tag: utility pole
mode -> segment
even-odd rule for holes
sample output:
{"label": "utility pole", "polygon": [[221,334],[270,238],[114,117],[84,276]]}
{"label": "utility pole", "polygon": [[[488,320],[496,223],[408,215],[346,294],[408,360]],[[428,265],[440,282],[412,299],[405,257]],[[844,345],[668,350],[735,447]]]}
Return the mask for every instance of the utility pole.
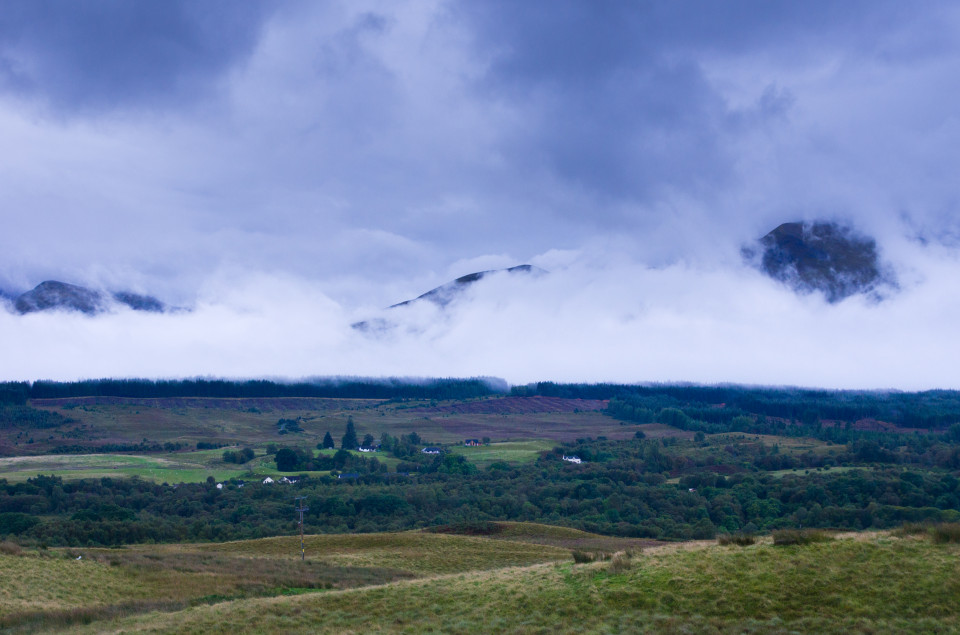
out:
{"label": "utility pole", "polygon": [[303,504],[307,497],[303,496],[299,496],[294,498],[297,506],[295,510],[299,515],[300,544],[301,548],[301,560],[305,562],[304,537],[304,512],[310,509]]}

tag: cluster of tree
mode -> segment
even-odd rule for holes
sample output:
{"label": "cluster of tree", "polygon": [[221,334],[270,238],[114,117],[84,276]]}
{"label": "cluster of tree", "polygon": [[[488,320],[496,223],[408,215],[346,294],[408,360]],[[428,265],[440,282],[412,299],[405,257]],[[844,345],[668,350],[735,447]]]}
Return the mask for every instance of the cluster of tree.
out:
{"label": "cluster of tree", "polygon": [[375,474],[387,472],[387,466],[374,457],[358,456],[345,449],[338,450],[334,455],[330,456],[323,454],[316,456],[308,449],[293,447],[283,447],[277,451],[274,458],[278,470],[284,472],[313,471],[342,471]]}
{"label": "cluster of tree", "polygon": [[[904,438],[926,438],[928,443],[947,437],[951,441],[960,440],[960,409],[955,413],[950,409],[935,415],[931,414],[927,422],[937,424],[925,430],[912,428],[878,430],[858,429],[855,424],[861,420],[860,412],[846,413],[847,419],[835,418],[842,412],[831,412],[834,418],[823,418],[823,410],[810,403],[802,411],[798,406],[799,417],[793,418],[772,416],[765,413],[776,408],[761,408],[751,411],[727,404],[710,404],[683,402],[666,395],[643,396],[625,395],[611,398],[606,413],[618,419],[635,423],[659,422],[685,430],[700,431],[710,434],[736,432],[815,438],[836,443],[847,443],[861,439],[871,439],[896,444],[902,443]],[[902,414],[889,413],[890,417],[886,421],[893,419],[906,420]]]}
{"label": "cluster of tree", "polygon": [[302,418],[298,417],[295,419],[290,419],[282,418],[277,421],[277,430],[280,435],[291,433],[298,433],[303,431],[300,425]]}
{"label": "cluster of tree", "polygon": [[173,452],[188,449],[191,445],[180,442],[167,442],[161,443],[154,441],[144,440],[138,443],[118,443],[84,444],[80,443],[54,446],[48,450],[46,454],[86,454],[109,453],[162,453]]}
{"label": "cluster of tree", "polygon": [[665,408],[680,408],[696,421],[727,424],[736,417],[746,415],[812,423],[819,420],[851,422],[869,418],[885,421],[900,427],[943,430],[960,421],[960,391],[938,390],[912,393],[869,391],[837,391],[782,388],[756,388],[737,386],[707,386],[662,384],[640,385],[598,384],[557,384],[550,381],[511,388],[513,396],[541,396],[611,400],[611,414],[632,421],[647,421],[651,415]]}
{"label": "cluster of tree", "polygon": [[502,393],[504,389],[498,383],[483,379],[431,379],[418,382],[400,378],[374,379],[339,378],[324,378],[308,382],[284,383],[262,380],[237,381],[196,379],[189,380],[106,379],[71,382],[37,381],[32,383],[20,382],[0,383],[0,402],[25,403],[26,399],[85,397],[89,396],[143,398],[203,397],[216,398],[268,398],[291,397],[376,399],[460,399],[479,397]]}
{"label": "cluster of tree", "polygon": [[[313,451],[277,447],[277,464],[291,470],[334,469],[359,475],[347,481],[328,477],[300,479],[296,493],[309,497],[308,528],[323,532],[394,531],[434,525],[491,520],[537,521],[610,534],[678,539],[711,537],[716,531],[757,531],[785,527],[884,528],[910,521],[960,521],[960,478],[932,463],[936,452],[959,449],[941,441],[917,455],[903,447],[891,449],[869,440],[799,451],[763,443],[762,439],[745,434],[690,439],[579,440],[543,454],[536,462],[520,465],[496,463],[481,471],[460,455],[419,456],[410,474],[387,473],[382,462],[341,449],[332,456],[313,457]],[[0,539],[7,535],[54,545],[104,545],[146,541],[223,540],[286,534],[295,531],[289,489],[255,483],[218,490],[210,483],[165,486],[134,479],[65,480],[40,476],[23,483],[0,482]],[[560,456],[574,453],[589,460],[579,466],[564,462]],[[919,462],[902,463],[903,456],[914,456]]]}
{"label": "cluster of tree", "polygon": [[222,460],[227,463],[243,464],[248,462],[255,457],[255,451],[251,448],[244,448],[238,451],[228,450],[223,452]]}
{"label": "cluster of tree", "polygon": [[76,421],[58,413],[29,407],[24,405],[0,405],[0,429],[20,428],[41,429],[47,429],[59,427]]}

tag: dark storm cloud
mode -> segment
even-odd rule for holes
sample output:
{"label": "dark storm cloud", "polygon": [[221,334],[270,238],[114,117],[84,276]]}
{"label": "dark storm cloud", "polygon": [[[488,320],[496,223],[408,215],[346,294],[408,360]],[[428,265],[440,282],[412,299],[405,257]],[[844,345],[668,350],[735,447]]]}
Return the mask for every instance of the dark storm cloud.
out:
{"label": "dark storm cloud", "polygon": [[152,108],[191,100],[208,91],[220,75],[250,55],[270,7],[268,3],[249,2],[169,0],[157,2],[129,2],[122,0],[81,0],[66,2],[54,0],[10,0],[0,9],[0,87],[4,92],[42,99],[60,112],[91,111],[139,106]]}
{"label": "dark storm cloud", "polygon": [[917,12],[898,2],[772,2],[748,0],[737,2],[620,2],[606,1],[506,2],[458,3],[452,13],[470,24],[477,56],[491,62],[478,87],[478,95],[521,112],[520,122],[501,146],[519,170],[525,166],[546,166],[561,182],[586,187],[599,202],[619,198],[646,204],[659,202],[675,190],[709,199],[734,177],[735,139],[749,128],[783,117],[795,100],[789,90],[769,84],[747,113],[729,104],[717,86],[706,76],[704,66],[716,60],[756,55],[772,57],[787,68],[819,55],[882,56],[889,62],[916,53],[915,38],[899,43],[889,38],[891,32],[911,23]]}

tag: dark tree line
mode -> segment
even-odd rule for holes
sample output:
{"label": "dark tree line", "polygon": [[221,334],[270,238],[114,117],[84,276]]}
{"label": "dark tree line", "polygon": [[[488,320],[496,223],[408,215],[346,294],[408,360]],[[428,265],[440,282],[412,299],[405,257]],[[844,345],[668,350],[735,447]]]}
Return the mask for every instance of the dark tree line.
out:
{"label": "dark tree line", "polygon": [[387,399],[467,399],[497,394],[503,391],[494,382],[481,379],[431,379],[420,382],[397,378],[374,379],[331,378],[306,382],[284,383],[262,380],[237,381],[196,379],[187,380],[105,379],[70,382],[37,381],[0,384],[0,403],[23,404],[27,399],[86,397],[167,398],[182,397],[233,398],[280,398],[285,397]]}

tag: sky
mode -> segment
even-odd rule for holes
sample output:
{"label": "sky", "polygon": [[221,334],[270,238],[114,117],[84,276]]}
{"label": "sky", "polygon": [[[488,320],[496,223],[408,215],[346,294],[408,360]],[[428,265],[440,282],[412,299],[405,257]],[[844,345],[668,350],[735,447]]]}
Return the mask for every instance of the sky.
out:
{"label": "sky", "polygon": [[[887,389],[960,388],[960,305],[955,292],[960,273],[960,81],[960,7],[951,2],[604,1],[290,0],[267,3],[5,0],[0,8],[0,289],[14,296],[49,278],[105,290],[145,292],[183,310],[159,316],[116,309],[102,316],[0,313],[0,379],[136,377],[497,376],[511,381],[690,381]],[[858,296],[830,305],[818,294],[799,295],[748,266],[739,251],[784,221],[837,221],[875,238],[882,258],[895,272],[900,288],[880,303]],[[551,272],[546,277],[490,276],[445,311],[429,306],[382,311],[464,274],[528,263]],[[395,327],[371,336],[349,326],[387,315]]]}

